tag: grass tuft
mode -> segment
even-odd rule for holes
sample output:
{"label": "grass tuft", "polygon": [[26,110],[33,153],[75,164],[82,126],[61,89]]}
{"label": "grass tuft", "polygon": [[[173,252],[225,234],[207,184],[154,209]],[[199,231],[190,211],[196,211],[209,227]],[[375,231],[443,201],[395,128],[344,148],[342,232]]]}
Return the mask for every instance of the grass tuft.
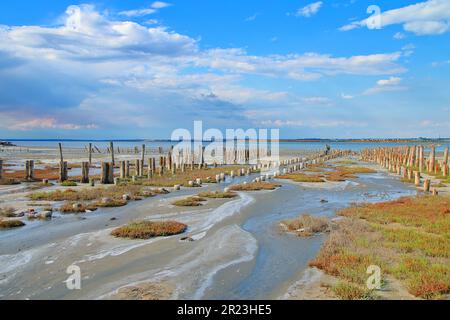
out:
{"label": "grass tuft", "polygon": [[224,192],[217,191],[213,192],[203,192],[198,194],[199,197],[204,198],[211,198],[215,199],[220,198],[225,198],[225,199],[229,198],[233,198],[237,196],[237,194],[233,192]]}
{"label": "grass tuft", "polygon": [[20,227],[25,226],[25,223],[19,220],[0,220],[0,229],[9,229],[16,228]]}
{"label": "grass tuft", "polygon": [[316,183],[320,183],[325,182],[323,175],[314,174],[294,173],[289,173],[291,174],[286,174],[278,176],[277,178],[290,180],[296,182]]}
{"label": "grass tuft", "polygon": [[75,181],[71,181],[67,180],[68,181],[65,181],[59,184],[62,186],[65,187],[73,187],[77,186],[77,183]]}
{"label": "grass tuft", "polygon": [[332,291],[336,294],[337,297],[343,300],[373,300],[373,295],[371,291],[365,288],[345,281],[341,281],[332,287]]}
{"label": "grass tuft", "polygon": [[122,227],[116,229],[111,232],[111,235],[121,238],[138,239],[149,239],[154,237],[165,236],[169,236],[184,233],[188,226],[180,222],[172,221],[153,222],[149,221],[142,221],[140,222],[134,222]]}
{"label": "grass tuft", "polygon": [[288,220],[285,220],[280,223],[283,228],[288,232],[292,232],[297,234],[299,236],[304,237],[308,237],[318,233],[329,232],[330,230],[330,224],[329,219],[322,217],[315,217],[308,214],[303,214],[297,218]]}
{"label": "grass tuft", "polygon": [[9,207],[4,207],[6,208],[0,208],[0,216],[3,217],[12,218],[10,217],[15,217],[15,210],[13,208]]}
{"label": "grass tuft", "polygon": [[201,197],[189,197],[187,198],[175,201],[172,204],[176,206],[185,207],[193,207],[202,206],[202,202],[206,201],[207,200]]}
{"label": "grass tuft", "polygon": [[281,187],[281,185],[273,183],[265,182],[253,182],[251,183],[235,185],[230,187],[230,190],[235,191],[252,191],[271,190],[275,190],[276,188]]}

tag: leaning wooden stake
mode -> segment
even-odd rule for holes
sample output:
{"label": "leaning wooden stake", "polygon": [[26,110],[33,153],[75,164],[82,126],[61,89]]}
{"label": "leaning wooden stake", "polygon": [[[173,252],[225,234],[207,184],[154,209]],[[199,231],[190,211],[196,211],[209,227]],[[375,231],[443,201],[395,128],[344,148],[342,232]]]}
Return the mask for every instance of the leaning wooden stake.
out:
{"label": "leaning wooden stake", "polygon": [[63,162],[64,161],[63,158],[62,144],[60,143],[58,143],[60,156],[60,162]]}
{"label": "leaning wooden stake", "polygon": [[115,165],[114,150],[113,142],[111,140],[110,145],[111,159],[113,167]]}
{"label": "leaning wooden stake", "polygon": [[60,156],[59,171],[59,181],[62,182],[66,181],[68,178],[68,173],[67,175],[68,170],[67,166],[67,162],[64,161],[63,156],[62,144],[60,143],[58,143]]}
{"label": "leaning wooden stake", "polygon": [[92,164],[92,143],[89,143],[88,158],[89,156],[89,164]]}

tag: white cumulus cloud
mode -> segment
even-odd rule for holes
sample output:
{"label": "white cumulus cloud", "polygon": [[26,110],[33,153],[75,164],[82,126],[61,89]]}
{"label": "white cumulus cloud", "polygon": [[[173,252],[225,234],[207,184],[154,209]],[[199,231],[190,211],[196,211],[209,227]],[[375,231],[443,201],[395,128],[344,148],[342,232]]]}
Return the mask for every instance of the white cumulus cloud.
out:
{"label": "white cumulus cloud", "polygon": [[[380,16],[381,27],[385,27],[398,24],[402,25],[404,30],[419,35],[437,35],[445,33],[450,30],[450,0],[429,0],[400,8],[386,11],[381,13]],[[357,28],[367,26],[371,19],[372,18],[367,19],[351,23],[340,28],[341,31],[348,31]],[[397,34],[399,38],[401,34]]]}
{"label": "white cumulus cloud", "polygon": [[323,4],[322,0],[317,2],[311,3],[302,8],[298,9],[297,13],[296,11],[296,16],[299,16],[308,18],[318,13]]}

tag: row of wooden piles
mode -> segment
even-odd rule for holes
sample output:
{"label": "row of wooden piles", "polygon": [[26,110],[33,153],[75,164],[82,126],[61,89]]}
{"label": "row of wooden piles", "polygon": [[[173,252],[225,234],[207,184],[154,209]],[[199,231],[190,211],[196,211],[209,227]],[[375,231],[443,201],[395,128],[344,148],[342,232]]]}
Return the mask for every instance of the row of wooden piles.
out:
{"label": "row of wooden piles", "polygon": [[[103,184],[110,184],[117,183],[114,173],[115,168],[119,169],[119,179],[134,179],[146,177],[151,180],[154,176],[162,176],[168,172],[173,175],[179,172],[183,173],[188,170],[207,168],[208,164],[205,158],[205,147],[198,148],[197,152],[192,152],[191,149],[175,151],[173,147],[169,149],[168,154],[149,158],[145,162],[146,152],[146,147],[142,144],[140,159],[116,161],[115,156],[113,143],[111,142],[108,152],[111,160],[101,162],[101,175],[100,182]],[[247,148],[241,149],[236,147],[230,150],[223,149],[223,161],[209,163],[214,167],[225,164],[244,164],[248,165],[264,153],[258,148]],[[92,156],[94,148],[89,143],[88,152],[88,161],[81,162],[81,183],[95,183],[90,177],[90,169],[92,165]],[[64,160],[62,145],[59,144],[60,161],[59,162],[59,182],[63,182],[69,180],[68,169],[68,162]],[[34,181],[34,160],[27,160],[25,164],[24,180],[28,181]],[[259,163],[257,167],[269,167],[274,165],[273,161],[262,165]],[[0,159],[0,178],[1,180],[3,169],[3,161]],[[271,152],[265,152],[266,156]],[[160,146],[159,152],[163,151]],[[133,171],[129,168],[133,167]],[[43,182],[47,182],[46,178]]]}
{"label": "row of wooden piles", "polygon": [[419,146],[384,147],[377,148],[365,149],[361,152],[361,157],[363,161],[372,162],[376,163],[387,169],[390,173],[395,173],[401,176],[406,180],[413,181],[416,186],[423,186],[423,191],[438,194],[436,189],[430,190],[431,184],[430,179],[422,179],[421,174],[427,174],[435,176],[440,176],[444,178],[448,177],[449,171],[449,165],[448,161],[449,153],[449,148],[445,147],[442,159],[438,160],[436,157],[436,149],[434,145],[429,147],[428,157],[426,157],[426,146]]}
{"label": "row of wooden piles", "polygon": [[297,172],[306,168],[312,165],[316,165],[321,164],[327,161],[338,158],[348,156],[354,153],[350,150],[334,150],[330,153],[320,152],[316,153],[308,157],[297,157],[286,160],[281,161],[280,165],[283,167],[282,172],[283,174]]}

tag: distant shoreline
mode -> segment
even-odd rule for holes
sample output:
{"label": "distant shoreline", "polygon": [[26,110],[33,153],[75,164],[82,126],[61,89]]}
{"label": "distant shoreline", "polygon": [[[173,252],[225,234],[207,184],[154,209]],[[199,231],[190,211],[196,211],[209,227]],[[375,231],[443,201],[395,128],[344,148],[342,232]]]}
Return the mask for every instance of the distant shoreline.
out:
{"label": "distant shoreline", "polygon": [[[371,139],[367,138],[355,139],[319,139],[311,138],[309,139],[287,139],[271,140],[274,141],[289,143],[450,143],[450,138],[440,138],[436,139],[420,138],[408,138],[376,139],[378,138]],[[0,144],[15,142],[91,142],[160,142],[181,142],[177,140],[163,139],[0,139]],[[209,140],[204,140],[201,142],[213,142]],[[197,141],[199,140],[191,140],[191,142]]]}

